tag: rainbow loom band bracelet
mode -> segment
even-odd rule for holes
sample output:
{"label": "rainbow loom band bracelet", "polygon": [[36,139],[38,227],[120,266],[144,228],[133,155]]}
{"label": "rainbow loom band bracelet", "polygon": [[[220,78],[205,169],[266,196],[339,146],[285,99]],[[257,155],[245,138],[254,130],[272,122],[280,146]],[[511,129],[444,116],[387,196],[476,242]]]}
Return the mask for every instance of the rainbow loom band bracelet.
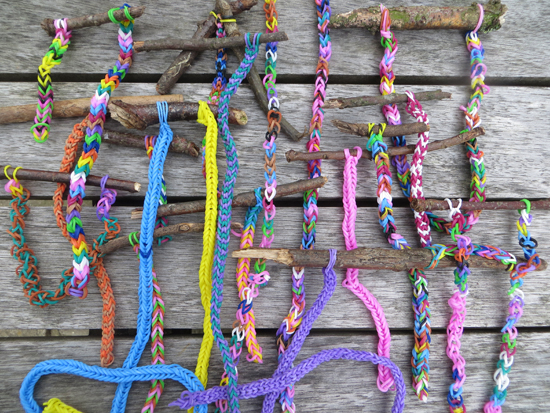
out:
{"label": "rainbow loom band bracelet", "polygon": [[[401,372],[390,360],[372,353],[341,348],[322,351],[303,361],[294,368],[292,364],[311,330],[312,326],[333,294],[336,287],[336,275],[333,269],[336,259],[336,250],[331,249],[329,264],[323,269],[324,285],[320,294],[303,318],[303,322],[289,346],[286,353],[282,357],[281,364],[271,378],[263,379],[247,384],[238,387],[240,397],[246,399],[265,396],[262,412],[267,413],[272,412],[278,395],[281,390],[294,384],[322,363],[332,360],[341,359],[369,362],[385,366],[392,372],[396,385],[396,395],[392,409],[392,413],[398,413],[403,411],[406,390]],[[214,402],[218,400],[227,398],[227,387],[219,386],[206,391],[194,392],[184,391],[178,400],[169,405],[184,409],[194,405]]]}
{"label": "rainbow loom band bracelet", "polygon": [[501,413],[507,395],[507,391],[510,381],[508,376],[514,362],[514,358],[516,351],[516,339],[518,335],[516,325],[523,313],[524,301],[524,294],[521,288],[523,285],[523,277],[540,266],[540,258],[536,252],[537,242],[531,235],[527,228],[532,222],[532,216],[530,213],[530,202],[527,200],[523,200],[526,204],[527,208],[517,212],[521,214],[517,222],[519,244],[523,248],[524,256],[528,261],[526,264],[519,264],[510,272],[510,281],[511,287],[507,294],[508,294],[510,301],[508,310],[509,314],[506,320],[506,324],[501,331],[503,333],[501,351],[497,364],[497,368],[493,377],[496,385],[493,390],[493,394],[488,402],[484,405],[484,413]]}
{"label": "rainbow loom band bracelet", "polygon": [[43,413],[81,413],[81,412],[67,405],[58,399],[57,398],[53,398],[44,403],[44,408]]}
{"label": "rainbow loom band bracelet", "polygon": [[[344,216],[342,224],[342,229],[347,250],[352,250],[357,248],[357,243],[355,233],[355,227],[357,212],[356,197],[357,175],[357,164],[362,154],[362,148],[356,147],[357,155],[351,156],[348,148],[344,149],[345,155],[345,160],[343,186],[343,194]],[[383,309],[375,297],[358,279],[359,270],[355,268],[348,268],[346,271],[346,277],[342,284],[346,288],[348,289],[363,302],[371,314],[376,328],[379,340],[378,345],[378,355],[389,358],[390,353],[391,339],[390,333]],[[391,373],[385,366],[379,365],[378,370],[377,386],[381,391],[386,392],[393,386],[393,379]]]}
{"label": "rainbow loom band bracelet", "polygon": [[[250,279],[250,259],[246,258],[240,258],[237,262],[236,275],[240,301],[236,315],[236,320],[233,325],[232,335],[230,343],[230,349],[235,367],[237,369],[244,341],[249,339],[249,333],[250,325],[254,323],[253,298],[258,294],[255,290],[256,283]],[[240,249],[246,249],[253,246],[256,222],[262,209],[262,202],[261,187],[255,190],[256,200],[256,205],[248,208],[246,213],[244,226],[241,236]],[[226,412],[228,408],[227,400],[224,399],[215,401],[216,408],[215,413]],[[221,381],[220,386],[226,386],[228,383],[228,376],[224,371]]]}
{"label": "rainbow loom band bracelet", "polygon": [[249,72],[257,55],[259,47],[258,39],[259,33],[255,34],[251,43],[249,33],[246,33],[246,42],[245,57],[238,68],[229,81],[220,98],[218,120],[218,128],[222,138],[226,154],[227,169],[219,203],[218,222],[215,256],[212,272],[212,290],[211,317],[212,331],[216,342],[221,353],[225,371],[228,377],[228,392],[229,408],[232,413],[240,412],[237,389],[237,373],[230,352],[229,346],[222,332],[220,322],[220,312],[223,299],[223,284],[230,232],[230,225],[232,210],[233,191],[239,168],[237,152],[233,138],[230,132],[228,121],[229,103],[231,97]]}
{"label": "rainbow loom band bracelet", "polygon": [[[140,274],[138,291],[139,295],[139,307],[136,336],[128,355],[123,364],[123,368],[128,369],[136,367],[142,355],[152,330],[153,320],[153,315],[158,313],[155,309],[155,304],[159,304],[163,311],[162,301],[155,301],[153,266],[153,252],[152,248],[154,240],[153,236],[160,196],[162,191],[162,175],[168,148],[173,138],[173,134],[167,122],[168,103],[164,102],[157,102],[157,109],[159,116],[159,133],[151,159],[148,172],[149,184],[144,203],[139,244],[139,254]],[[124,411],[131,384],[131,382],[118,385],[112,405],[112,413]],[[155,364],[151,367],[163,368],[163,364]]]}
{"label": "rainbow loom band bracelet", "polygon": [[212,331],[210,306],[212,298],[212,269],[216,236],[218,198],[217,194],[218,182],[218,170],[216,156],[217,149],[218,129],[216,120],[209,107],[205,102],[199,100],[199,109],[197,122],[206,126],[205,140],[205,160],[204,165],[206,189],[206,204],[204,220],[205,224],[203,235],[203,248],[199,271],[199,286],[201,294],[201,302],[204,311],[203,326],[203,337],[197,361],[195,373],[205,388],[208,380],[208,368],[214,339]]}
{"label": "rainbow loom band bracelet", "polygon": [[[89,276],[89,252],[86,242],[80,214],[85,193],[85,181],[97,159],[103,133],[103,125],[105,121],[108,101],[112,92],[117,88],[119,83],[125,76],[132,63],[133,47],[132,31],[133,27],[133,20],[124,20],[119,24],[118,40],[120,48],[119,57],[113,69],[109,70],[105,78],[101,83],[91,101],[90,112],[88,119],[89,124],[86,130],[85,143],[83,147],[83,152],[71,176],[71,187],[67,200],[67,227],[73,247],[73,275],[69,289],[69,294],[81,298],[85,298]],[[124,5],[125,11],[128,6]]]}
{"label": "rainbow loom band bracelet", "polygon": [[[329,25],[331,15],[330,0],[315,0],[318,23],[319,44],[319,54],[316,75],[314,98],[312,109],[312,117],[310,121],[310,137],[306,145],[308,152],[320,152],[320,141],[324,115],[322,108],[324,104],[329,73],[329,66],[332,50]],[[288,346],[292,336],[300,325],[305,309],[304,268],[292,268],[292,304],[288,314],[281,324],[277,332],[277,342],[279,359]],[[315,244],[316,226],[318,215],[317,201],[318,197],[318,190],[314,189],[304,193],[303,201],[304,219],[301,249],[313,249]],[[294,391],[293,386],[290,386],[281,393],[282,407],[284,412],[294,411],[295,407],[293,400]],[[321,160],[308,161],[308,178],[312,179],[321,176]]]}
{"label": "rainbow loom band bracelet", "polygon": [[70,44],[72,33],[67,27],[67,18],[54,20],[55,31],[56,33],[51,45],[44,57],[41,64],[38,69],[38,100],[36,114],[33,125],[30,130],[37,142],[42,143],[48,140],[54,102],[54,96],[50,74],[53,67],[60,64],[62,59]]}
{"label": "rainbow loom band bracelet", "polygon": [[[470,53],[470,72],[472,93],[466,108],[461,105],[460,109],[464,111],[467,129],[463,132],[469,131],[481,125],[481,120],[478,114],[484,95],[490,93],[490,88],[484,83],[487,66],[483,63],[485,51],[482,44],[477,35],[477,31],[483,22],[484,10],[482,5],[478,4],[480,12],[477,28],[467,33],[465,37],[467,48]],[[475,138],[465,143],[472,176],[470,187],[470,202],[482,202],[486,200],[486,178],[484,161],[483,157],[484,153],[479,148],[477,139]],[[480,211],[474,211],[470,213],[457,215],[450,223],[430,212],[427,213],[432,227],[437,231],[457,234],[469,231],[479,219]]]}
{"label": "rainbow loom band bracelet", "polygon": [[[431,336],[431,327],[430,322],[431,315],[428,298],[428,284],[426,276],[422,268],[409,269],[409,275],[413,288],[413,295],[412,304],[415,317],[414,326],[415,345],[412,351],[411,363],[412,367],[412,385],[420,401],[427,402],[429,390],[429,363]],[[429,132],[425,132],[418,135],[419,139],[416,145],[411,166],[410,193],[412,198],[424,199],[422,180],[422,174],[423,162],[427,152],[427,147],[429,140]],[[413,211],[415,223],[422,247],[429,248],[432,244],[429,220],[426,213]],[[409,99],[405,110],[418,121],[429,124],[429,120],[420,103],[411,91],[405,91]]]}

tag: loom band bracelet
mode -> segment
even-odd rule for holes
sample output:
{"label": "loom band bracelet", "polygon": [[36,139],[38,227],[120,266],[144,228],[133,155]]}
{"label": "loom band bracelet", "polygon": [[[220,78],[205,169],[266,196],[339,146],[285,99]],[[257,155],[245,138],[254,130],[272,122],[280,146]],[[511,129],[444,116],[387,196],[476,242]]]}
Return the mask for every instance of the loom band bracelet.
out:
{"label": "loom band bracelet", "polygon": [[[27,375],[23,381],[19,393],[21,404],[26,413],[39,413],[43,411],[34,399],[33,395],[36,384],[43,376],[53,374],[68,374],[110,383],[132,383],[138,381],[165,380],[170,379],[178,382],[193,392],[204,391],[203,385],[191,371],[175,364],[169,365],[152,365],[137,367],[131,369],[121,368],[110,369],[97,366],[91,366],[76,360],[65,359],[67,360],[49,360],[38,363]],[[207,413],[207,405],[203,404],[196,407],[199,413]]]}
{"label": "loom band bracelet", "polygon": [[[402,412],[405,405],[405,396],[406,390],[402,374],[398,367],[389,359],[369,352],[340,348],[324,350],[312,356],[278,376],[259,380],[238,386],[239,399],[249,399],[264,396],[269,393],[275,392],[279,393],[286,388],[296,383],[321,364],[334,360],[346,360],[370,362],[376,365],[383,365],[389,369],[396,383],[396,393],[392,407],[392,413]],[[184,391],[177,400],[168,405],[172,407],[178,407],[183,410],[196,406],[212,403],[218,400],[227,399],[227,388],[223,386],[217,386],[204,391]]]}
{"label": "loom band bracelet", "polygon": [[107,11],[108,15],[108,16],[113,23],[116,24],[121,24],[126,21],[120,21],[119,21],[115,19],[113,12],[119,10],[124,9],[124,12],[127,19],[125,20],[130,22],[134,22],[134,18],[130,15],[129,10],[130,5],[124,2],[123,6],[117,8],[113,8]]}

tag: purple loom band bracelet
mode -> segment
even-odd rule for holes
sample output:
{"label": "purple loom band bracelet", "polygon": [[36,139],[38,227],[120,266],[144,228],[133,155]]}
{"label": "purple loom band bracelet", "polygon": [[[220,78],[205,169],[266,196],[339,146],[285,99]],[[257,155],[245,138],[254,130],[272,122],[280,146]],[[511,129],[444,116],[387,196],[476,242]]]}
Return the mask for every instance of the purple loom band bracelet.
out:
{"label": "purple loom band bracelet", "polygon": [[[324,279],[324,287],[313,305],[304,316],[301,326],[296,332],[295,336],[286,352],[282,355],[283,359],[272,377],[268,379],[262,379],[243,385],[238,385],[238,399],[248,399],[266,395],[263,406],[262,413],[272,413],[274,406],[271,395],[275,394],[275,400],[282,390],[298,381],[322,363],[333,360],[339,359],[369,362],[382,365],[389,369],[394,379],[396,388],[396,394],[391,413],[398,413],[403,412],[406,389],[402,374],[398,367],[389,359],[369,352],[353,350],[345,348],[339,348],[322,351],[301,362],[295,367],[291,368],[292,364],[301,348],[315,321],[331,297],[336,287],[336,275],[333,269],[336,259],[336,250],[330,250],[330,258],[328,266],[323,269]],[[184,391],[178,400],[169,405],[187,409],[197,405],[207,404],[228,398],[227,387],[218,386],[205,391],[195,392]]]}

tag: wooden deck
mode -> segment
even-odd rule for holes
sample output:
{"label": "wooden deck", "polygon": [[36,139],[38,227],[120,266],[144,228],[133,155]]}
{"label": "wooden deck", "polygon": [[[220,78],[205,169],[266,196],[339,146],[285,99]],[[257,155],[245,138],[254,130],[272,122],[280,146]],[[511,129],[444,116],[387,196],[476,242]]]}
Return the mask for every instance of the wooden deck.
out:
{"label": "wooden deck", "polygon": [[[479,139],[487,169],[488,200],[550,198],[548,137],[550,104],[549,35],[546,25],[550,3],[506,0],[509,10],[503,29],[480,37],[486,50],[487,83],[492,89],[483,101],[481,115],[487,134]],[[92,364],[99,364],[101,297],[93,280],[87,300],[68,299],[46,310],[29,306],[14,271],[16,263],[10,255],[11,238],[0,230],[0,286],[4,311],[0,321],[0,348],[4,357],[0,367],[0,412],[21,412],[18,393],[22,379],[37,362],[53,358],[73,358]],[[408,387],[405,412],[447,412],[446,392],[451,382],[451,364],[445,354],[446,328],[451,312],[447,302],[453,290],[452,271],[439,270],[428,273],[433,333],[432,337],[429,404],[419,403],[410,387],[410,352],[413,339],[410,283],[406,273],[362,271],[360,277],[383,305],[392,334],[391,359],[401,367]],[[449,138],[464,128],[460,108],[469,98],[469,60],[462,34],[457,31],[396,32],[400,47],[394,66],[397,92],[442,89],[453,93],[452,100],[425,102],[433,139]],[[36,103],[36,70],[51,41],[38,25],[42,19],[101,12],[118,5],[107,1],[44,2],[37,0],[17,2],[0,1],[4,19],[1,31],[4,42],[0,68],[0,106]],[[166,305],[166,360],[194,370],[202,333],[202,314],[197,277],[202,247],[200,234],[174,237],[174,241],[155,250],[155,265]],[[467,410],[479,412],[491,394],[507,307],[507,273],[473,269],[462,350],[468,367],[464,394]],[[550,279],[546,271],[529,275],[525,281],[525,312],[519,324],[518,348],[504,412],[548,412],[550,353]],[[277,71],[282,113],[299,131],[309,124],[318,46],[315,7],[312,0],[277,1],[279,27],[292,39],[279,45]],[[320,367],[296,385],[296,405],[299,412],[360,411],[389,412],[394,393],[382,394],[375,385],[376,369],[370,365],[335,360]],[[100,79],[112,65],[117,54],[115,25],[77,30],[62,64],[52,70],[56,100],[92,96]],[[331,31],[333,49],[327,98],[378,93],[378,65],[383,52],[378,37],[357,28]],[[347,290],[339,286],[296,361],[300,361],[322,349],[338,347],[375,351],[377,339],[372,320],[363,305]],[[25,235],[38,256],[44,288],[56,287],[60,272],[72,264],[70,246],[57,230],[51,205],[54,184],[28,182],[34,202]],[[271,281],[254,302],[260,343],[264,349],[264,365],[242,362],[239,369],[241,383],[270,376],[276,365],[275,332],[291,304],[291,269],[270,263]],[[77,119],[54,119],[48,142],[39,146],[29,133],[30,123],[0,125],[0,164],[20,165],[27,168],[58,170],[63,144]],[[129,248],[105,258],[117,302],[115,367],[121,366],[132,341],[136,326],[138,262]],[[231,103],[247,112],[249,125],[232,127],[241,166],[235,192],[248,191],[263,184],[263,157],[261,145],[266,128],[265,118],[247,85],[242,85]],[[192,36],[196,22],[207,17],[211,1],[189,0],[176,4],[164,0],[138,2],[148,8],[135,25],[134,40]],[[427,197],[469,198],[469,171],[463,146],[430,153],[424,163],[424,191]],[[41,379],[35,397],[39,403],[55,397],[86,413],[108,412],[116,386],[67,376]],[[341,202],[343,161],[323,162],[323,175],[330,179],[320,193],[317,248],[343,248]],[[377,220],[375,167],[369,160],[359,162],[357,239],[360,246],[388,247]],[[148,160],[143,150],[104,144],[93,173],[138,181],[146,188]],[[205,196],[199,159],[169,153],[165,168],[169,200],[199,199]],[[115,95],[155,94],[155,82],[178,52],[138,53],[134,65]],[[475,243],[491,243],[519,255],[515,211],[484,212],[470,236]],[[330,119],[383,122],[380,107],[327,111],[321,142],[322,149],[329,150],[366,144],[364,138],[340,134]],[[301,236],[301,194],[277,204],[274,247],[298,247]],[[215,52],[204,52],[174,89],[188,100],[205,99],[210,91]],[[285,163],[284,154],[288,149],[305,150],[305,141],[294,143],[282,135],[277,143],[279,183],[307,178],[305,163]],[[130,219],[130,211],[143,202],[144,192],[136,194],[120,193],[112,213],[120,219],[123,236],[139,229],[139,221]],[[413,246],[419,246],[411,213],[395,180],[393,190],[396,201],[395,215],[398,228]],[[238,301],[233,276],[236,260],[228,259],[221,327],[230,331]],[[534,222],[530,230],[539,243],[538,253],[544,258],[550,257],[549,211],[534,211]],[[260,5],[236,18],[243,31],[263,31],[265,17]],[[173,131],[200,144],[205,128],[193,122],[171,123]],[[308,307],[322,288],[321,270],[307,270],[305,284]],[[127,412],[141,411],[148,384],[133,385]],[[169,380],[156,412],[175,411],[167,406],[183,389]],[[222,367],[218,349],[212,351],[209,386],[218,385]],[[88,235],[100,232],[94,208],[84,208],[83,221]],[[8,194],[0,193],[0,229],[9,226]],[[366,5],[360,0],[332,3],[333,14]],[[242,412],[259,412],[261,399],[242,401]],[[203,214],[169,218],[171,223],[202,221]],[[470,5],[470,0],[425,1],[421,4]],[[386,1],[386,6],[419,4],[411,0]],[[89,187],[86,198],[97,202],[99,189]],[[239,63],[229,52],[228,72],[232,73]],[[242,221],[245,209],[235,209],[235,220]],[[262,72],[265,59],[260,54],[255,65]],[[122,130],[116,122],[108,120],[108,128]],[[141,364],[150,363],[147,351]],[[239,248],[234,238],[229,249]],[[436,234],[435,241],[449,239]],[[340,282],[345,271],[337,271]],[[402,109],[402,119],[410,119]]]}

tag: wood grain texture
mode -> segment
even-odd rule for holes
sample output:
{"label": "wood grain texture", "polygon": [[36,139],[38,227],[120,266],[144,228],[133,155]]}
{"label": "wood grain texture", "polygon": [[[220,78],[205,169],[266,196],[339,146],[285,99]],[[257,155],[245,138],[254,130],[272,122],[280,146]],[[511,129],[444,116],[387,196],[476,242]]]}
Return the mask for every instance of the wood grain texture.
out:
{"label": "wood grain texture", "polygon": [[[485,49],[489,77],[542,77],[548,74],[546,63],[550,53],[546,45],[550,42],[550,31],[546,30],[544,17],[550,15],[550,2],[505,1],[509,9],[503,28],[496,32],[481,36]],[[112,1],[102,0],[92,3],[82,0],[75,0],[69,4],[36,0],[30,0],[23,3],[2,1],[3,15],[18,17],[6,19],[1,31],[4,42],[5,64],[0,66],[0,73],[18,74],[23,73],[35,75],[38,65],[52,41],[38,25],[45,16],[57,18],[82,14],[83,12],[100,13],[112,8]],[[397,32],[399,50],[395,65],[396,76],[459,76],[465,78],[469,75],[469,60],[462,33],[458,29],[438,32]],[[279,74],[307,74],[313,76],[317,62],[318,45],[317,20],[314,3],[308,0],[296,0],[291,3],[277,4],[279,29],[286,32],[290,40],[279,47],[277,70]],[[146,12],[135,23],[134,40],[159,39],[168,35],[189,39],[195,31],[197,22],[205,19],[214,4],[198,2],[181,13],[176,4],[167,0],[141,0],[140,4],[147,6]],[[75,31],[60,70],[54,70],[54,86],[56,73],[105,73],[115,60],[118,46],[115,24]],[[360,29],[333,29],[331,33],[333,55],[330,65],[330,75],[378,75],[378,65],[383,53],[380,38]],[[138,56],[129,73],[162,74],[177,55],[177,50]],[[242,31],[265,31],[265,15],[260,6],[238,16],[238,24]],[[187,73],[194,74],[213,73],[215,51],[200,54]],[[351,0],[331,4],[334,15],[367,6],[363,0]],[[424,0],[421,5],[454,6],[470,6],[472,0]],[[383,4],[388,7],[419,5],[415,0],[389,0]],[[229,55],[228,71],[233,73],[239,63],[233,56]],[[527,47],[518,47],[535,32],[538,40]],[[261,55],[256,64],[258,70],[263,71],[265,58]]]}
{"label": "wood grain texture", "polygon": [[[297,410],[305,412],[329,412],[346,410],[352,412],[389,412],[395,392],[382,393],[376,387],[376,369],[371,364],[345,361],[331,361],[320,366],[297,384],[295,398]],[[0,367],[0,387],[4,394],[0,401],[0,410],[8,412],[21,412],[18,393],[20,383],[31,368],[38,362],[53,358],[74,358],[90,364],[97,364],[100,338],[58,340],[48,339],[0,340],[0,349],[3,354],[9,354]],[[518,339],[518,349],[510,376],[511,384],[504,408],[506,412],[547,412],[547,390],[550,384],[547,372],[550,367],[549,333],[525,333],[521,330]],[[432,413],[447,410],[446,396],[451,380],[451,365],[445,354],[446,337],[440,334],[432,335],[429,403],[425,404],[419,402],[410,386],[410,350],[413,341],[411,335],[396,335],[392,337],[391,358],[402,370],[407,388],[405,412]],[[467,379],[464,386],[465,403],[469,410],[479,412],[491,394],[494,384],[492,377],[498,359],[501,337],[498,333],[464,335],[462,352],[466,360]],[[116,385],[65,375],[43,377],[38,383],[35,398],[40,404],[55,396],[83,413],[109,412]],[[361,334],[355,336],[313,335],[307,339],[297,359],[297,363],[321,350],[345,346],[357,350],[373,351],[376,347],[376,337]],[[176,363],[194,371],[201,338],[196,336],[165,338],[167,363]],[[252,364],[242,360],[239,366],[239,383],[245,383],[269,376],[274,372],[276,356],[273,337],[259,336],[259,343],[264,349],[264,365]],[[160,413],[178,411],[166,406],[178,397],[183,389],[180,384],[168,380],[156,411]],[[147,393],[149,383],[135,383],[130,393],[127,412],[140,411]],[[219,385],[222,366],[218,350],[213,349],[208,386]],[[120,367],[131,343],[129,338],[115,340],[115,367]],[[263,398],[241,401],[242,412],[260,412]],[[147,350],[140,365],[149,364],[149,354]]]}
{"label": "wood grain texture", "polygon": [[[550,198],[550,188],[547,184],[547,160],[550,156],[550,147],[547,143],[547,132],[550,128],[550,120],[543,115],[525,123],[525,113],[546,113],[550,111],[550,88],[493,87],[482,103],[481,115],[486,134],[480,141],[487,170],[487,192],[489,199],[501,198]],[[0,125],[2,143],[7,150],[0,151],[0,164],[20,165],[27,168],[57,170],[62,156],[62,147],[76,120],[53,119],[49,141],[41,146],[36,143],[29,132],[30,122],[16,125]],[[239,154],[240,170],[235,192],[245,192],[264,184],[263,169],[265,151],[261,147],[267,127],[265,116],[259,108],[247,86],[243,84],[230,104],[245,110],[249,118],[249,125],[231,127]],[[460,146],[428,154],[424,163],[424,193],[427,198],[469,198],[470,169],[465,156],[465,148]],[[93,170],[94,175],[112,174],[121,179],[133,180],[146,185],[149,161],[142,150],[108,145],[105,141]],[[435,141],[453,136],[464,128],[463,114],[458,107],[468,101],[469,87],[440,86],[453,94],[452,100],[424,102],[423,106],[429,116],[431,128],[430,137]],[[177,154],[168,154],[165,175],[168,187],[168,196],[205,197],[200,159],[193,159]],[[301,129],[310,119],[313,85],[278,85],[282,112],[296,128]],[[288,150],[305,150],[305,142],[293,143],[282,133],[277,142],[278,165],[277,177],[280,184],[307,178],[306,166],[300,163],[286,164],[283,154]],[[331,123],[332,119],[344,117],[344,111],[326,111],[321,144],[321,150],[340,150],[344,147],[364,146],[367,139],[340,133]],[[1,83],[0,88],[0,105],[27,104],[35,101],[35,85],[30,83]],[[341,198],[343,161],[322,163],[323,174],[330,178],[321,192],[321,198]],[[376,179],[374,163],[363,159],[359,164],[358,197],[375,199],[376,195]],[[92,96],[97,87],[96,83],[56,83],[54,87],[57,99]],[[371,95],[378,93],[376,86],[352,85],[329,85],[326,98],[360,94]],[[346,109],[346,119],[351,122],[383,122],[383,116],[379,107]],[[173,132],[200,144],[204,136],[205,127],[195,122],[175,122],[171,124]],[[182,93],[186,100],[196,101],[209,95],[210,84],[178,84],[173,93]],[[155,84],[124,84],[116,92],[122,95],[154,93]],[[50,197],[55,189],[53,184],[28,185],[34,196]],[[221,144],[217,150],[220,174],[225,173],[225,157]],[[397,86],[398,91],[413,90],[425,90],[424,86],[405,86]],[[393,193],[396,198],[404,198],[394,178]],[[115,121],[107,120],[107,128],[123,131]],[[87,193],[87,197],[98,197],[99,191],[91,188]],[[412,120],[401,105],[403,122]],[[158,128],[152,127],[145,130],[145,134],[158,134]],[[407,142],[413,144],[417,141],[416,137],[408,137]]]}
{"label": "wood grain texture", "polygon": [[[16,262],[9,254],[12,240],[2,231],[0,235],[0,290],[4,292],[0,302],[19,316],[0,318],[0,328],[48,328],[99,329],[101,324],[101,298],[94,278],[90,280],[88,297],[84,300],[69,298],[47,310],[31,307],[23,295],[21,286],[14,272]],[[198,286],[198,274],[202,244],[201,233],[174,237],[173,241],[154,249],[155,266],[166,307],[165,327],[172,329],[201,329],[203,313]],[[51,209],[37,206],[31,212],[25,234],[30,246],[35,248],[45,288],[51,288],[58,282],[61,271],[71,264],[72,255],[69,245],[55,226]],[[506,273],[472,269],[466,326],[501,328],[507,314],[508,303],[506,292],[510,286]],[[360,270],[360,279],[378,299],[385,311],[390,328],[412,329],[413,318],[411,306],[412,289],[406,272]],[[119,328],[135,328],[137,311],[138,263],[133,251],[125,249],[106,257],[105,262],[117,303],[115,325]],[[288,311],[291,300],[291,271],[285,265],[268,263],[271,279],[254,302],[257,324],[261,328],[277,328]],[[340,285],[346,272],[337,269],[339,285],[334,295],[315,327],[334,329],[343,328],[358,329],[373,328],[373,323],[363,304]],[[519,255],[521,251],[517,244],[516,211],[485,211],[470,236],[474,242],[497,245]],[[524,290],[527,303],[519,325],[533,327],[550,325],[550,313],[546,310],[550,304],[548,271],[526,277]],[[428,271],[433,328],[445,328],[451,313],[447,302],[454,289],[452,269]],[[279,207],[274,225],[275,233],[274,248],[300,245],[303,209]],[[341,225],[343,214],[342,208],[320,208],[316,247],[320,249],[344,247]],[[377,208],[359,208],[357,220],[358,247],[390,248],[378,224]],[[231,328],[238,303],[235,281],[236,259],[228,258],[224,299],[221,315],[222,328]],[[550,211],[534,211],[535,220],[529,230],[539,242],[538,252],[542,258],[550,257],[550,240],[546,230]],[[413,247],[419,247],[412,214],[409,209],[395,208],[397,228]],[[321,269],[306,269],[305,282],[308,308],[323,286]],[[114,207],[110,215],[119,217],[123,236],[139,229],[140,221],[129,219],[131,207]],[[90,238],[99,233],[100,226],[93,209],[84,207],[83,212],[84,229]],[[170,225],[180,222],[203,222],[203,213],[169,218]],[[7,228],[9,223],[8,209],[4,206],[0,211],[0,228]],[[237,208],[234,214],[234,221],[243,223],[245,208]],[[449,237],[435,233],[433,242],[449,242]],[[228,251],[238,249],[238,242],[233,236]]]}

